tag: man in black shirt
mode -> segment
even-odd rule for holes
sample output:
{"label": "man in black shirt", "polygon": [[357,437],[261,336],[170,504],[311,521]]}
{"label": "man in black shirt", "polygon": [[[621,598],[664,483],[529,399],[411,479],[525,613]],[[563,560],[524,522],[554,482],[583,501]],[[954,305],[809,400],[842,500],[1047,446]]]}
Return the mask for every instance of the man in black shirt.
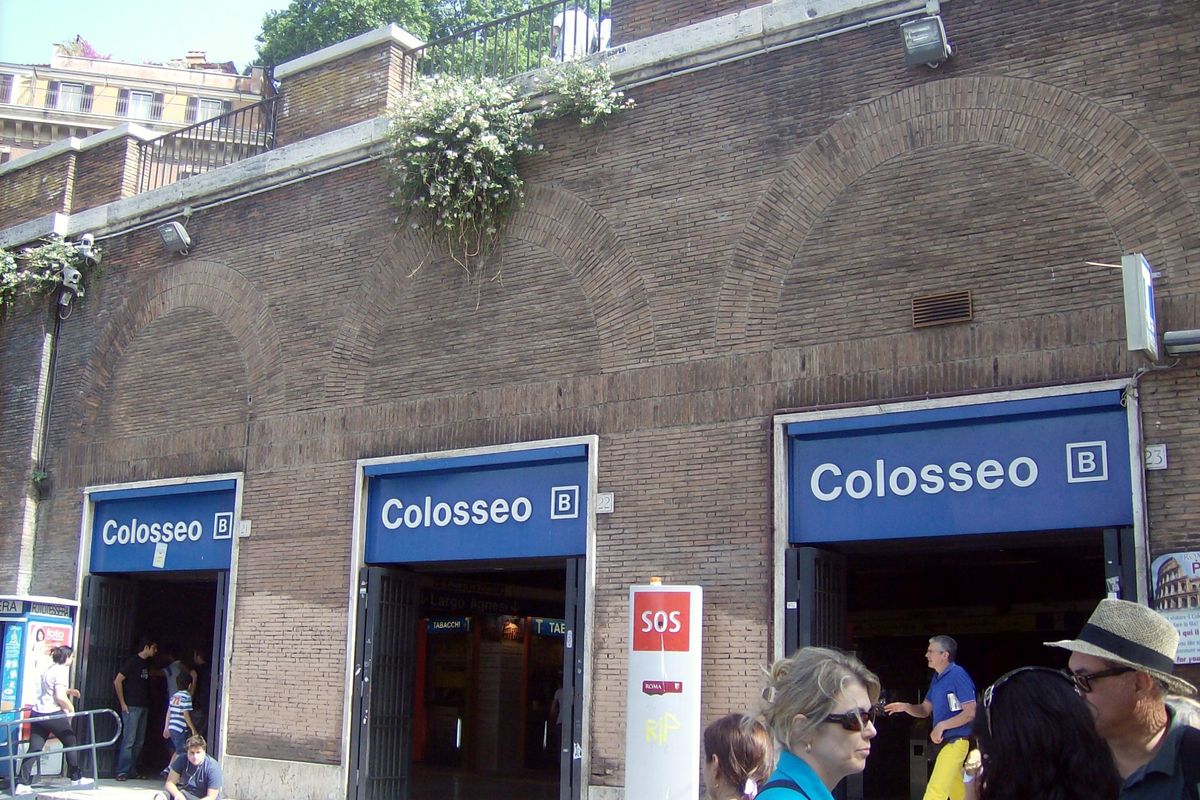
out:
{"label": "man in black shirt", "polygon": [[121,713],[123,729],[120,745],[116,780],[123,781],[130,777],[136,777],[137,764],[144,740],[150,696],[149,679],[152,660],[158,649],[158,642],[152,637],[143,635],[139,642],[139,651],[124,662],[113,681]]}

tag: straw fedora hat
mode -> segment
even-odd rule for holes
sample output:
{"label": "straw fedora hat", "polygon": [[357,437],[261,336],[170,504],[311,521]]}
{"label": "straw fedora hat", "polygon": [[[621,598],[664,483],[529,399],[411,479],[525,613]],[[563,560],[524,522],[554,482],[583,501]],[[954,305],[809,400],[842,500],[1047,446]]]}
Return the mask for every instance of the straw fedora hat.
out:
{"label": "straw fedora hat", "polygon": [[1150,608],[1125,600],[1105,599],[1100,602],[1076,639],[1045,642],[1045,645],[1104,659],[1145,672],[1163,681],[1172,693],[1188,695],[1195,694],[1197,690],[1192,684],[1173,675],[1179,638],[1179,633],[1168,620]]}

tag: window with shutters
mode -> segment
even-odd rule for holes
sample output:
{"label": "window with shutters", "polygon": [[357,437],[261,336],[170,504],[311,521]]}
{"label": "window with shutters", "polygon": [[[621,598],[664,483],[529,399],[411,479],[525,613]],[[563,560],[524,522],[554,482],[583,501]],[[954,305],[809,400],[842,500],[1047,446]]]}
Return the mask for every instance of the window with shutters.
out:
{"label": "window with shutters", "polygon": [[72,111],[77,112],[84,111],[84,85],[80,84],[61,82],[58,87],[57,109],[63,111]]}
{"label": "window with shutters", "polygon": [[198,105],[198,121],[204,121],[224,114],[224,106],[223,101],[206,98],[199,98]]}
{"label": "window with shutters", "polygon": [[14,77],[12,74],[0,73],[0,103],[12,103],[12,90]]}
{"label": "window with shutters", "polygon": [[130,91],[128,102],[128,116],[131,118],[148,120],[153,118],[154,97],[152,92]]}

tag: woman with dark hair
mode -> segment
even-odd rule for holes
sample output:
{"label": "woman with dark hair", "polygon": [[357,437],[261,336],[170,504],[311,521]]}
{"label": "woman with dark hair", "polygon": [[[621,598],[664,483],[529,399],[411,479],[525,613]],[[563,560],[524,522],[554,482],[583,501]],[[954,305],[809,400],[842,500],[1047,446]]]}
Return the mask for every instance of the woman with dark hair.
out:
{"label": "woman with dark hair", "polygon": [[975,725],[982,753],[982,767],[976,766],[970,758],[965,768],[969,799],[985,800],[1116,800],[1122,785],[1106,742],[1097,734],[1090,713],[1076,691],[1072,680],[1061,671],[1036,666],[1019,668],[1003,675],[983,692],[983,723]]}
{"label": "woman with dark hair", "polygon": [[758,786],[764,783],[774,767],[773,748],[770,735],[762,723],[748,718],[741,714],[728,714],[708,726],[703,735],[705,758],[703,776],[709,800],[752,800],[758,792]]}
{"label": "woman with dark hair", "polygon": [[[14,794],[34,794],[30,784],[33,765],[49,736],[57,737],[64,748],[73,747],[78,743],[69,718],[75,711],[72,699],[80,697],[78,690],[69,688],[69,668],[73,658],[73,649],[67,645],[51,649],[52,664],[43,672],[40,680],[41,692],[31,712],[29,745],[21,765],[19,777]],[[64,754],[68,765],[68,773],[73,785],[79,786],[92,783],[90,779],[84,779],[78,764],[77,751],[69,750]]]}
{"label": "woman with dark hair", "polygon": [[781,749],[776,770],[760,791],[759,800],[833,800],[832,791],[846,776],[864,771],[876,732],[874,724],[880,692],[879,679],[852,655],[829,648],[807,647],[798,650],[792,657],[775,662],[770,669],[770,682],[764,694],[763,720]]}

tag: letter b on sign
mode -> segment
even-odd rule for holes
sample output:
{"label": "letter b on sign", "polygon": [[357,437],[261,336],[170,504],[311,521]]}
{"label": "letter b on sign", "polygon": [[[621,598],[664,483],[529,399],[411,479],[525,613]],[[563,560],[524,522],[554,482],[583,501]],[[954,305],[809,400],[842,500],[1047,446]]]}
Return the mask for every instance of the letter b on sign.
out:
{"label": "letter b on sign", "polygon": [[553,486],[551,490],[551,519],[576,519],[579,515],[579,502],[580,486]]}
{"label": "letter b on sign", "polygon": [[1067,483],[1099,482],[1108,480],[1107,459],[1107,447],[1105,441],[1095,441],[1091,442],[1079,442],[1067,444]]}
{"label": "letter b on sign", "polygon": [[690,625],[690,595],[685,592],[636,592],[634,596],[634,616],[633,651],[662,651],[685,652],[689,649]]}

